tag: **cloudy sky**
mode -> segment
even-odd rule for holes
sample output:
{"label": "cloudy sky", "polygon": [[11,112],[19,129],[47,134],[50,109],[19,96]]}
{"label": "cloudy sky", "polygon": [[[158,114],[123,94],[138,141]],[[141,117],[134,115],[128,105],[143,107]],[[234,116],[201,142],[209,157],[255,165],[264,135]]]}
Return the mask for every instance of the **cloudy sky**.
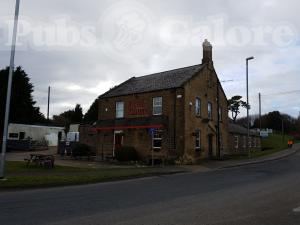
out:
{"label": "cloudy sky", "polygon": [[[250,98],[253,114],[258,112],[258,92],[262,93],[263,113],[274,110],[278,110],[295,116],[299,116],[300,106],[299,78],[300,46],[300,20],[298,15],[300,4],[298,0],[253,0],[249,1],[229,0],[168,0],[136,1],[126,0],[122,1],[106,0],[21,0],[19,34],[15,64],[23,67],[29,75],[35,87],[34,97],[44,114],[46,110],[48,85],[52,87],[51,116],[73,107],[78,103],[86,110],[96,97],[110,88],[133,76],[138,76],[201,63],[202,55],[202,41],[207,38],[214,46],[213,56],[215,68],[222,81],[233,80],[222,84],[228,97],[239,95],[245,96],[245,58],[253,55],[256,59],[250,62],[249,71]],[[0,1],[0,68],[7,66],[9,61],[9,48],[15,0]]]}

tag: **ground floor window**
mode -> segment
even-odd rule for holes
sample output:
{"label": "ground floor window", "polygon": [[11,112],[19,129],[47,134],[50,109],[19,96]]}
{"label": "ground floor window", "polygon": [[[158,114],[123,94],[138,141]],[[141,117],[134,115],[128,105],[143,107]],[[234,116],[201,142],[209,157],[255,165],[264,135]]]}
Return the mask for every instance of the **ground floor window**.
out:
{"label": "ground floor window", "polygon": [[249,137],[248,144],[249,144],[249,148],[253,147],[252,146],[252,139],[253,138]]}
{"label": "ground floor window", "polygon": [[247,137],[245,136],[243,136],[243,148],[246,148],[246,144],[247,140],[246,141]]}
{"label": "ground floor window", "polygon": [[201,134],[200,130],[196,130],[195,135],[195,147],[196,151],[200,151],[201,149]]}
{"label": "ground floor window", "polygon": [[160,130],[156,130],[153,132],[152,145],[153,149],[156,150],[160,150],[162,147],[162,131]]}
{"label": "ground floor window", "polygon": [[235,149],[238,149],[239,145],[239,137],[238,136],[234,136],[234,145]]}

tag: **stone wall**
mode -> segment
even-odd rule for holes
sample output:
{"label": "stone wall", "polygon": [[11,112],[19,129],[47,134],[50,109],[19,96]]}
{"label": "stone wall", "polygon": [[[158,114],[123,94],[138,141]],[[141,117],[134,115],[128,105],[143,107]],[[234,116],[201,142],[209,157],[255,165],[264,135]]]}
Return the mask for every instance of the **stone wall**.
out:
{"label": "stone wall", "polygon": [[[217,88],[219,85],[219,104],[222,110],[222,118],[220,123],[221,145],[222,155],[228,150],[228,120],[227,99],[217,79],[215,71],[206,67],[201,73],[193,78],[185,86],[185,102],[184,107],[185,117],[185,153],[195,159],[195,160],[210,157],[209,152],[208,139],[210,135],[212,138],[212,157],[217,157],[217,128],[216,130],[218,113],[217,104]],[[199,129],[201,133],[201,151],[195,151],[195,136],[192,135],[196,129]],[[201,100],[201,115],[197,117],[195,110],[195,101],[197,97]],[[208,120],[208,102],[212,103],[212,119]]]}

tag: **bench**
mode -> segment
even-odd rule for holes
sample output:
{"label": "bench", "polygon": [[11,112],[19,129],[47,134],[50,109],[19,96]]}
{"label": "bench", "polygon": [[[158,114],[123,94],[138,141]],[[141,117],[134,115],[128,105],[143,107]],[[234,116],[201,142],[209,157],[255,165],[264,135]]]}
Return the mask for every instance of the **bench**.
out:
{"label": "bench", "polygon": [[32,155],[31,153],[29,158],[24,158],[24,160],[26,163],[27,168],[29,165],[33,163],[38,166],[38,165],[43,167],[46,168],[54,168],[54,163],[55,159],[53,155],[34,154],[33,154]]}

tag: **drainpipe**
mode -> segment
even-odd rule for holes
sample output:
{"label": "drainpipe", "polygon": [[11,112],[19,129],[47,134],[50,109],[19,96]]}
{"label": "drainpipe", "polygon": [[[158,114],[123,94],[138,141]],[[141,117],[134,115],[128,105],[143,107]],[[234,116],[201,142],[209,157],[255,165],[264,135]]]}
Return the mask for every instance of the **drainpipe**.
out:
{"label": "drainpipe", "polygon": [[218,159],[221,159],[221,155],[220,142],[220,111],[219,113],[220,108],[220,104],[219,87],[220,83],[218,77],[217,79],[217,147],[218,155]]}
{"label": "drainpipe", "polygon": [[175,151],[176,151],[176,120],[177,122],[176,117],[176,107],[177,95],[177,91],[175,88],[174,97],[174,116],[173,114],[174,118],[174,123],[173,128],[174,126],[173,135],[173,143]]}

